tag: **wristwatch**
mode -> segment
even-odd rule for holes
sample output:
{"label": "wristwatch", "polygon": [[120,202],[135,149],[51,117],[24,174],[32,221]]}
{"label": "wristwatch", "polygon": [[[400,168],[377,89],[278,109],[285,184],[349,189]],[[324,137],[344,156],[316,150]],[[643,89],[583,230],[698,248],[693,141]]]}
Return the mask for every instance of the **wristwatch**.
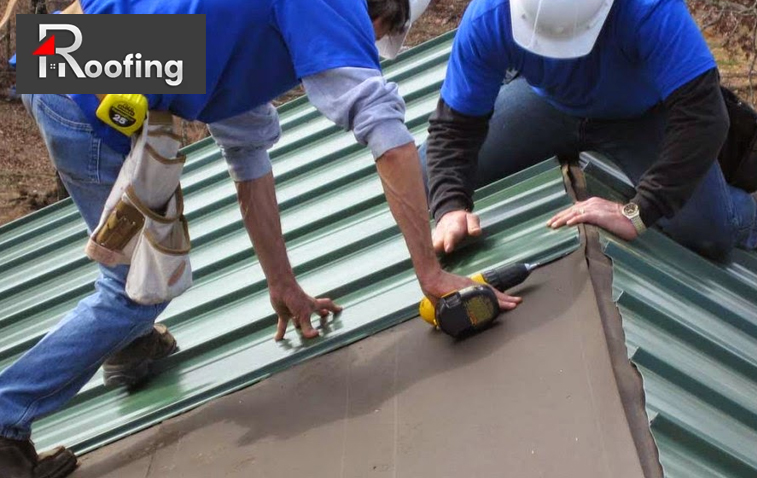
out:
{"label": "wristwatch", "polygon": [[638,205],[632,202],[628,202],[630,203],[624,205],[621,210],[622,214],[631,221],[636,230],[639,235],[643,233],[647,229],[640,216],[640,209]]}

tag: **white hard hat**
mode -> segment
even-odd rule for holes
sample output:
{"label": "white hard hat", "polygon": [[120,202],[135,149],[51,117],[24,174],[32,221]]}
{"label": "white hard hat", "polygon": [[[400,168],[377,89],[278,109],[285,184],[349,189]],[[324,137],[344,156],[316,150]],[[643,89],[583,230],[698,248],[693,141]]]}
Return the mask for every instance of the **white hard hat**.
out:
{"label": "white hard hat", "polygon": [[613,4],[613,0],[510,0],[510,6],[513,37],[516,43],[523,48],[538,55],[551,58],[564,59],[581,57],[590,53],[594,45]]}
{"label": "white hard hat", "polygon": [[409,0],[409,18],[400,33],[386,35],[375,43],[381,56],[388,59],[394,59],[399,52],[403,44],[411,26],[424,12],[427,8],[431,0]]}

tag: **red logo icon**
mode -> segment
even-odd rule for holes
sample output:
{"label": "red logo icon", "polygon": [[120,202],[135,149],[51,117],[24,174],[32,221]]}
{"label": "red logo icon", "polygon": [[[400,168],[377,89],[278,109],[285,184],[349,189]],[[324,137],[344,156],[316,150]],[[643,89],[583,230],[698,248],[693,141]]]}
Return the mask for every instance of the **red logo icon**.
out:
{"label": "red logo icon", "polygon": [[33,53],[33,55],[38,56],[46,56],[55,54],[55,36],[53,35],[36,49]]}

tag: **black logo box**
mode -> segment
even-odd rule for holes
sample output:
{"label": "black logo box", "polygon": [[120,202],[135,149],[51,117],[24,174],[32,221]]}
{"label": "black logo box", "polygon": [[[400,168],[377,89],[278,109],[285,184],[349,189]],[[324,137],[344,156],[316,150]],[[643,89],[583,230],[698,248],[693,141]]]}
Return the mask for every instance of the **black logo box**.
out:
{"label": "black logo box", "polygon": [[[206,38],[205,15],[136,14],[132,15],[45,15],[23,14],[17,16],[17,92],[22,93],[90,94],[96,93],[187,94],[204,94],[206,86]],[[93,63],[88,71],[84,66],[91,61],[97,62],[113,74],[117,72],[116,64],[106,65],[111,61],[121,63],[121,77],[111,78],[103,70],[99,77],[78,78],[67,60],[60,54],[46,57],[46,78],[40,78],[40,57],[32,54],[54,34],[56,49],[70,47],[74,42],[74,33],[58,27],[50,27],[44,38],[40,39],[41,24],[50,25],[73,25],[81,31],[82,45],[70,54],[85,75],[97,73],[97,65]],[[147,61],[156,62],[149,65],[151,78],[136,78],[138,62],[143,76],[148,68]],[[64,64],[65,79],[60,77],[60,64]],[[131,77],[125,76],[128,63]],[[156,77],[162,70],[163,78]]]}

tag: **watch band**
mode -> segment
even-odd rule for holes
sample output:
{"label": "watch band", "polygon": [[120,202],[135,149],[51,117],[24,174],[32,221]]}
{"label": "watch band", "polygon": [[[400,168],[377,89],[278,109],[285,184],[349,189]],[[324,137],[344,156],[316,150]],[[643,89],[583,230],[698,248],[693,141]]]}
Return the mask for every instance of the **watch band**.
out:
{"label": "watch band", "polygon": [[623,216],[627,218],[632,224],[639,235],[643,233],[647,229],[640,215],[640,209],[638,205],[632,202],[630,202],[621,207],[621,212]]}
{"label": "watch band", "polygon": [[637,214],[629,218],[630,219],[638,234],[641,234],[646,231],[646,227],[641,218],[639,214]]}

